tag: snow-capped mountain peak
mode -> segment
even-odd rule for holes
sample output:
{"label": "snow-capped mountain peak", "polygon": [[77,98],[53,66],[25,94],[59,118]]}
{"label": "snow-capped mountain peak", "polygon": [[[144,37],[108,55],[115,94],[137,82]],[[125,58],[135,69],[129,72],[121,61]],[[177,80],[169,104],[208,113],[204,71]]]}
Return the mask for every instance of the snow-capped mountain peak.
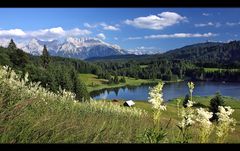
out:
{"label": "snow-capped mountain peak", "polygon": [[40,55],[42,54],[43,46],[44,45],[40,45],[37,39],[31,39],[25,46],[23,45],[21,49],[22,49],[26,52],[34,55]]}
{"label": "snow-capped mountain peak", "polygon": [[[18,47],[28,53],[35,55],[41,55],[43,50],[43,46],[46,45],[50,55],[66,57],[82,59],[93,57],[102,57],[112,55],[117,55],[126,54],[126,52],[117,45],[113,45],[96,38],[79,38],[69,37],[61,41],[62,40],[58,40],[46,41],[35,39],[35,38],[28,41],[20,42],[15,42]],[[4,39],[6,40],[0,40],[0,45],[4,47],[7,47],[9,43],[10,39],[8,40]]]}

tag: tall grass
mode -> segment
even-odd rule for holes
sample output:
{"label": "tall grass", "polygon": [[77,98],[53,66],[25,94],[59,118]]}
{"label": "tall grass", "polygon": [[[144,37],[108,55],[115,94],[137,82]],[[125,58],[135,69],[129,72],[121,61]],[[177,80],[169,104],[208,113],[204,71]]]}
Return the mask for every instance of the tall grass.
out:
{"label": "tall grass", "polygon": [[98,102],[92,101],[89,103],[82,103],[78,102],[74,99],[75,95],[64,90],[60,90],[56,95],[44,88],[39,86],[39,83],[33,83],[28,81],[28,75],[25,75],[25,77],[21,78],[13,71],[7,67],[0,67],[0,142],[3,143],[97,143],[122,143],[137,142],[137,134],[144,130],[144,127],[152,126],[147,114],[142,109],[132,108],[128,108],[114,105],[108,102]]}

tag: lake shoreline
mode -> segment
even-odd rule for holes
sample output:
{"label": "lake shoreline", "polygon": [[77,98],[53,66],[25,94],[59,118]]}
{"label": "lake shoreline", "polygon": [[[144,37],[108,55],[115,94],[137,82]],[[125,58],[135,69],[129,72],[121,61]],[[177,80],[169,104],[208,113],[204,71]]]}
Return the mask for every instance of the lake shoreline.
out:
{"label": "lake shoreline", "polygon": [[[102,91],[115,88],[131,87],[137,87],[143,85],[147,85],[156,84],[161,81],[160,79],[154,80],[156,81],[152,81],[149,79],[140,79],[142,80],[146,80],[149,82],[143,82],[137,83],[131,84],[133,83],[124,83],[109,85],[100,87],[99,89],[97,88],[94,89],[89,91],[89,93],[92,93],[96,91]],[[184,80],[179,80],[175,81],[163,81],[165,84],[172,83],[184,82]]]}
{"label": "lake shoreline", "polygon": [[[128,85],[122,87],[108,88],[103,89],[96,91],[91,92],[90,94],[93,99],[115,99],[136,100],[145,101],[148,99],[149,87],[153,87],[156,83],[150,82],[152,83],[147,83],[139,84],[134,86]],[[216,92],[220,92],[223,96],[227,96],[232,97],[236,99],[240,99],[240,85],[237,83],[230,83],[212,82],[202,82],[198,81],[200,82],[194,82],[195,84],[195,90],[193,94],[193,95],[206,97],[204,96],[213,96]],[[173,99],[180,97],[185,97],[185,95],[189,93],[188,87],[187,85],[187,81],[180,81],[176,82],[165,82],[165,84],[163,90],[163,99],[167,102]]]}

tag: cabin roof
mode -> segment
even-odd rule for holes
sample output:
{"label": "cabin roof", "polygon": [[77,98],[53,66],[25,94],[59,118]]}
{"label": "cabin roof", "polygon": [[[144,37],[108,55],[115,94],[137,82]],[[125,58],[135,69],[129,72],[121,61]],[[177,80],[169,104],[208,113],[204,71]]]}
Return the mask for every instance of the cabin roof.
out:
{"label": "cabin roof", "polygon": [[126,103],[130,106],[134,105],[135,103],[131,100],[126,101],[124,102]]}

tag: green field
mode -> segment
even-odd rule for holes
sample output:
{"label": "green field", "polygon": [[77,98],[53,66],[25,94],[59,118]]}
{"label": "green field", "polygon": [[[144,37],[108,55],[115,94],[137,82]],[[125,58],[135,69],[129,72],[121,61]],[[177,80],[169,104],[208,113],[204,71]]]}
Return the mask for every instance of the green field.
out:
{"label": "green field", "polygon": [[[127,77],[125,77],[126,81],[126,83],[112,84],[107,84],[108,80],[104,79],[98,79],[96,75],[92,74],[80,74],[80,78],[84,81],[87,86],[88,91],[90,92],[96,90],[98,90],[106,88],[113,88],[126,86],[130,85],[131,86],[138,86],[142,84],[152,83],[156,83],[160,80],[152,80],[138,79]],[[118,77],[121,78],[121,76]]]}
{"label": "green field", "polygon": [[147,68],[149,66],[147,65],[140,65],[140,68]]}
{"label": "green field", "polygon": [[[230,106],[235,110],[232,116],[233,118],[237,120],[237,125],[236,123],[235,131],[228,136],[227,142],[236,143],[240,143],[240,101],[239,99],[237,99],[230,97],[223,97],[225,102],[226,107],[227,106]],[[167,111],[163,112],[163,119],[165,119],[165,121],[168,121],[168,119],[172,118],[171,121],[170,128],[172,131],[173,132],[177,132],[176,124],[180,121],[180,119],[177,114],[177,103],[176,99],[173,100],[167,103]],[[213,96],[199,97],[201,96],[197,96],[193,97],[193,99],[198,105],[207,109],[209,106],[210,101]],[[147,102],[143,102],[139,101],[137,102],[136,103],[136,107],[144,109],[150,113],[152,113],[151,104]],[[181,98],[180,97],[181,101],[180,105],[181,105],[184,98]],[[210,140],[213,141],[214,143],[214,140]]]}
{"label": "green field", "polygon": [[[181,120],[177,112],[178,111],[177,106],[177,99],[175,99],[166,103],[167,107],[167,111],[164,111],[161,118],[162,118],[162,122],[163,126],[165,124],[171,119],[168,130],[172,133],[171,134],[169,137],[169,139],[171,139],[174,143],[174,135],[179,132],[178,131],[177,126],[176,128],[177,123]],[[233,118],[237,120],[237,123],[234,132],[230,134],[226,141],[227,142],[236,143],[240,143],[240,100],[231,97],[227,97],[223,96],[224,101],[226,106],[230,106],[235,110],[232,116]],[[204,108],[208,109],[210,101],[213,96],[208,96],[202,97],[198,96],[194,96],[193,99],[197,104],[198,105],[194,107],[196,108],[200,106]],[[146,111],[151,115],[153,112],[153,110],[150,103],[146,101],[135,101],[136,105],[132,108],[138,108],[143,109]],[[124,100],[118,100],[122,106],[123,102],[124,104]],[[210,142],[214,142],[214,138],[215,137],[211,136],[212,140],[210,140]],[[182,97],[178,99],[181,99],[180,105],[182,105],[183,98]],[[196,141],[198,140],[194,140],[192,141]],[[111,101],[109,100],[108,100],[106,101]]]}
{"label": "green field", "polygon": [[210,72],[221,71],[227,71],[228,70],[232,72],[240,70],[238,69],[229,69],[215,68],[204,68],[205,73],[206,72]]}
{"label": "green field", "polygon": [[[112,84],[107,84],[108,80],[104,79],[99,79],[98,80],[97,75],[91,74],[79,74],[81,80],[82,79],[86,85],[89,92],[97,90],[99,90],[107,88],[114,88],[126,86],[138,86],[142,84],[158,83],[161,80],[157,79],[154,80],[150,79],[137,79],[129,77],[125,77],[126,81],[126,83]],[[183,80],[179,80],[177,81],[163,81],[166,83],[175,82],[179,82]],[[118,77],[121,78],[121,76]]]}

